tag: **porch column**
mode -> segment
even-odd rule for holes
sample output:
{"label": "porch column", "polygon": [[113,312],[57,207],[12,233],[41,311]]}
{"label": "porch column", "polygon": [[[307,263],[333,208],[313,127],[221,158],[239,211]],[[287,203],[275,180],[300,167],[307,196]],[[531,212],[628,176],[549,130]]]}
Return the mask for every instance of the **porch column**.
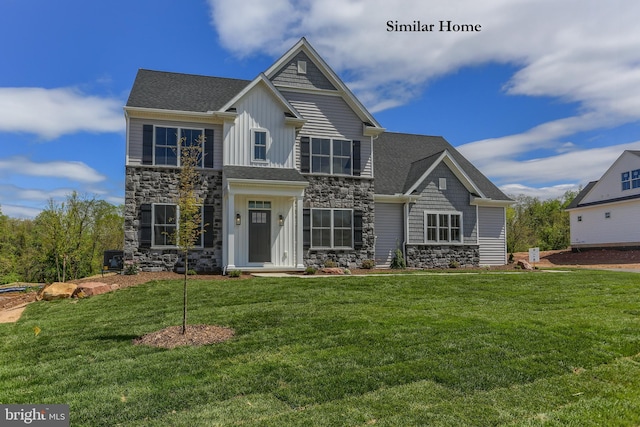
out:
{"label": "porch column", "polygon": [[303,196],[298,196],[296,199],[296,237],[295,241],[296,247],[296,268],[304,269],[304,263],[303,230]]}
{"label": "porch column", "polygon": [[236,228],[235,219],[235,195],[232,191],[228,191],[227,196],[227,231],[226,235],[227,239],[226,249],[227,257],[227,266],[226,264],[227,271],[231,269],[235,269],[235,232]]}

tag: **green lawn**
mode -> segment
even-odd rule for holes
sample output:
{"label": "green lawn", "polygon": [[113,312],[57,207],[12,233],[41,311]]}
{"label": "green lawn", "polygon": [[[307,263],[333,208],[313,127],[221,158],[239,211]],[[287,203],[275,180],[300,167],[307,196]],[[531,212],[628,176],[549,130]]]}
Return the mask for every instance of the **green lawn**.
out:
{"label": "green lawn", "polygon": [[[181,323],[181,282],[152,283],[78,301],[42,302],[30,304],[18,324],[0,324],[0,403],[69,403],[72,426],[215,426],[220,425],[265,426],[303,425],[308,426],[479,426],[488,425],[608,426],[640,424],[640,274],[580,271],[569,273],[482,274],[292,279],[255,278],[250,280],[194,281],[190,284],[189,323],[216,324],[235,328],[237,337],[225,343],[195,348],[183,347],[171,350],[131,345],[136,336]],[[36,337],[34,326],[42,330]]]}

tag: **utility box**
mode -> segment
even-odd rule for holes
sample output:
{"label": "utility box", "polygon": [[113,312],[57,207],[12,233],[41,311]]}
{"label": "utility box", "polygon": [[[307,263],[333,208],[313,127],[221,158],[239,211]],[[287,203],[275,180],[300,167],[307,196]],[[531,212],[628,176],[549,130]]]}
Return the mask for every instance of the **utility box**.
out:
{"label": "utility box", "polygon": [[123,260],[124,254],[122,250],[108,250],[104,252],[103,271],[123,271]]}

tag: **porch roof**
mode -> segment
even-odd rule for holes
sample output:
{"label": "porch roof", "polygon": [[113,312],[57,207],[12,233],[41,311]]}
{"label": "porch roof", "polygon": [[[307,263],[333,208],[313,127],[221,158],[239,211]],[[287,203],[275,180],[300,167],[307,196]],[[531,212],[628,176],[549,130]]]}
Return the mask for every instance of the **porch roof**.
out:
{"label": "porch roof", "polygon": [[239,166],[223,166],[223,172],[226,179],[250,180],[263,181],[273,181],[299,183],[309,183],[297,169],[261,167]]}

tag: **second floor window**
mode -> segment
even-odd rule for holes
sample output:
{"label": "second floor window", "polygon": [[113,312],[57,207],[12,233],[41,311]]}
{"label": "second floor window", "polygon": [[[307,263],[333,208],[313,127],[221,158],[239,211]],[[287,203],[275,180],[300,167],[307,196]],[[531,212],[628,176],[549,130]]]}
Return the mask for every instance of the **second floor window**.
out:
{"label": "second floor window", "polygon": [[259,129],[252,130],[253,150],[253,155],[252,160],[257,161],[266,161],[267,145],[267,131]]}
{"label": "second floor window", "polygon": [[[203,133],[203,129],[173,128],[175,127],[155,127],[155,160],[154,164],[159,165],[179,166],[180,147],[177,141],[181,140],[184,146],[189,146],[198,144]],[[202,157],[199,162],[202,166]]]}
{"label": "second floor window", "polygon": [[352,141],[346,140],[319,138],[311,138],[311,172],[316,173],[336,174],[345,175],[352,175]]}

